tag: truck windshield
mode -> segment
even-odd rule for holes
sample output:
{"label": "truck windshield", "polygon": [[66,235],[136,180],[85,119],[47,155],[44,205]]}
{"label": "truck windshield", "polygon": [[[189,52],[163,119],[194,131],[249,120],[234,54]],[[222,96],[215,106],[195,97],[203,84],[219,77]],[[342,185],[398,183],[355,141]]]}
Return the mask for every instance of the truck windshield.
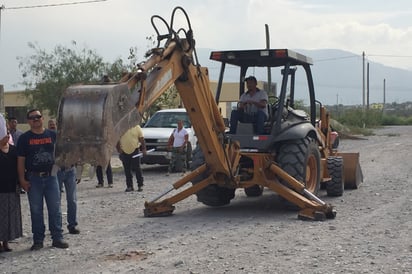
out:
{"label": "truck windshield", "polygon": [[185,128],[190,128],[191,126],[187,113],[183,112],[158,112],[154,114],[144,126],[144,128],[176,128],[177,126],[177,121],[182,120]]}

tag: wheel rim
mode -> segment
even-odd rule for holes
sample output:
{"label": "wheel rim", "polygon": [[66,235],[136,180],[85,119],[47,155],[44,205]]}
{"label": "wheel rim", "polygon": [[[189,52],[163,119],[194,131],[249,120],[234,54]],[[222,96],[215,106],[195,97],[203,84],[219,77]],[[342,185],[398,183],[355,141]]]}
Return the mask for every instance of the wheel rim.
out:
{"label": "wheel rim", "polygon": [[305,185],[307,190],[313,193],[316,189],[317,183],[317,173],[316,171],[318,170],[316,158],[312,153],[308,159],[306,167],[306,172]]}

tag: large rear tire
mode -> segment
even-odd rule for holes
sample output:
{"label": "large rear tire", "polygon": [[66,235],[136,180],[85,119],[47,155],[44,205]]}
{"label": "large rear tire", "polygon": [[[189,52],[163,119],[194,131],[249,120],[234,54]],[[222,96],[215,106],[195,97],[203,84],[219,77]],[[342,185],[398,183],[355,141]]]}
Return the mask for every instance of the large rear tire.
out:
{"label": "large rear tire", "polygon": [[328,196],[336,196],[334,197],[342,196],[344,191],[344,165],[343,158],[339,156],[332,156],[327,158],[327,165],[329,173],[331,177],[330,181],[326,182],[326,191]]}
{"label": "large rear tire", "polygon": [[[203,189],[199,190],[196,194],[198,201],[206,205],[215,207],[222,206],[226,205],[230,203],[231,199],[233,199],[235,195],[235,189],[231,189],[219,186],[215,184],[211,184]],[[204,155],[198,145],[193,152],[193,157],[192,162],[191,169],[194,170],[205,163]],[[203,173],[192,180],[192,184],[195,184],[199,182],[208,177],[208,170]]]}
{"label": "large rear tire", "polygon": [[[279,150],[276,160],[280,167],[290,175],[301,182],[303,182],[307,190],[316,195],[317,195],[320,188],[320,153],[316,141],[309,137],[307,137],[302,139],[292,140],[282,145]],[[289,183],[280,181],[285,185],[289,187]]]}

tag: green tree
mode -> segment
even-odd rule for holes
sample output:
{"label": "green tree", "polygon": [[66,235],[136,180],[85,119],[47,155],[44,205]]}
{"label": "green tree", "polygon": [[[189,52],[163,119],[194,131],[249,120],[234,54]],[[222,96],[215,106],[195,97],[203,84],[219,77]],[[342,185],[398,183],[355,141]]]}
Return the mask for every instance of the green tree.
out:
{"label": "green tree", "polygon": [[87,84],[100,81],[103,75],[107,75],[112,79],[119,79],[122,73],[129,68],[120,58],[111,63],[103,62],[103,58],[94,51],[86,48],[81,49],[77,48],[76,41],[71,41],[72,48],[66,47],[61,45],[57,45],[52,52],[48,52],[35,43],[29,43],[28,45],[34,52],[33,54],[25,57],[18,57],[19,67],[24,78],[23,83],[26,88],[25,94],[28,98],[31,106],[44,110],[48,110],[52,117],[56,115],[60,98],[64,90],[70,85],[78,83]]}

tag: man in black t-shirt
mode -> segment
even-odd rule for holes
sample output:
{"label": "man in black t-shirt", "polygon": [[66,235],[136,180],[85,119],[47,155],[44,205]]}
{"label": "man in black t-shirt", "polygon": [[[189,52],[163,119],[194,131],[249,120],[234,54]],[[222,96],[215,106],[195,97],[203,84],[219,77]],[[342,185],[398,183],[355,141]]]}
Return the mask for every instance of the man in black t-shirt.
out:
{"label": "man in black t-shirt", "polygon": [[51,171],[54,164],[54,157],[56,138],[56,132],[43,128],[43,118],[39,110],[34,109],[27,112],[27,119],[31,129],[20,136],[18,147],[18,174],[21,187],[27,192],[30,206],[33,240],[33,244],[30,250],[38,250],[43,248],[43,243],[45,236],[45,229],[43,211],[43,199],[45,199],[47,207],[49,219],[49,227],[53,242],[52,246],[59,248],[68,248],[68,244],[63,239],[60,194],[59,186],[56,176],[52,175]]}

